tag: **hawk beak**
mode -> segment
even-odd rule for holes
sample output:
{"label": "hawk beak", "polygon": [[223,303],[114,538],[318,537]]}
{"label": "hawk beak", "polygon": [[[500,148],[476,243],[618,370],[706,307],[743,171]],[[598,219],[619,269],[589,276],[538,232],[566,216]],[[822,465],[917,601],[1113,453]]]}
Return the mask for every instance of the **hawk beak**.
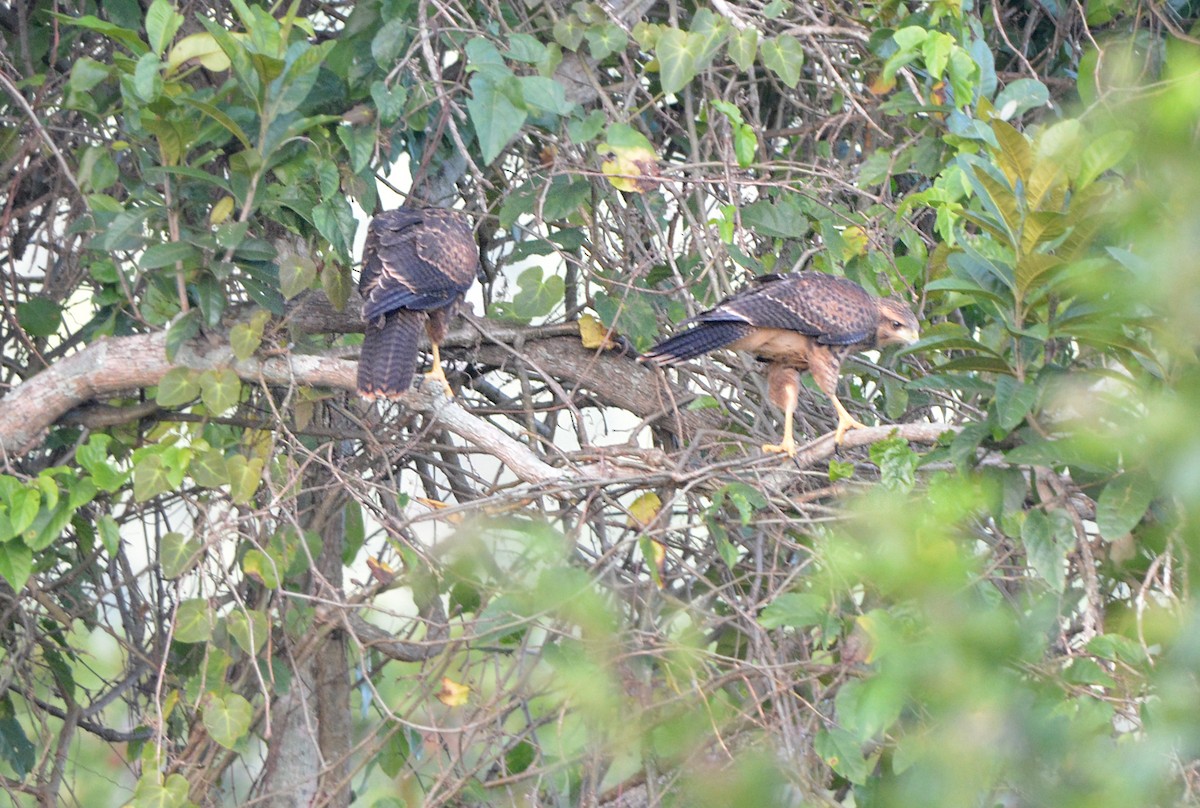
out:
{"label": "hawk beak", "polygon": [[896,333],[897,341],[904,345],[910,345],[918,341],[920,337],[917,329],[905,328]]}

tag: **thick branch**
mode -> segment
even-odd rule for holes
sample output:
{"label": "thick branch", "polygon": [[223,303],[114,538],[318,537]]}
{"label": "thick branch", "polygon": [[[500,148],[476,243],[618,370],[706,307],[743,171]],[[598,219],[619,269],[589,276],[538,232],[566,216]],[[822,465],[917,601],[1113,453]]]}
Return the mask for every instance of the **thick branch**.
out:
{"label": "thick branch", "polygon": [[[7,458],[33,450],[46,430],[70,410],[90,400],[157,385],[168,371],[179,366],[200,370],[231,367],[243,380],[281,386],[298,385],[354,390],[356,366],[352,361],[304,355],[236,360],[229,346],[196,343],[180,348],[173,363],[166,358],[166,333],[102,339],[12,389],[0,407],[0,449]],[[541,461],[531,450],[489,423],[473,415],[429,385],[411,395],[409,405],[427,411],[442,426],[477,448],[497,457],[525,482],[542,483],[578,476],[579,472],[553,467]]]}

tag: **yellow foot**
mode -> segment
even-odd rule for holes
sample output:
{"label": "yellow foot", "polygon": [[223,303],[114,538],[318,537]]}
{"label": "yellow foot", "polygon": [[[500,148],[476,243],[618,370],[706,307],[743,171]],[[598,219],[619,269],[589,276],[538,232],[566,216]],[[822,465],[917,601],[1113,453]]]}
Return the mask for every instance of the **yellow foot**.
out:
{"label": "yellow foot", "polygon": [[845,434],[849,429],[866,429],[866,425],[863,424],[847,414],[845,417],[840,418],[835,433],[835,443],[840,446],[843,442]]}
{"label": "yellow foot", "polygon": [[792,436],[785,436],[781,443],[777,444],[766,444],[762,446],[762,450],[766,453],[775,453],[786,454],[789,458],[794,458],[796,454],[796,445]]}
{"label": "yellow foot", "polygon": [[437,381],[440,382],[448,398],[453,398],[454,392],[447,379],[441,366],[436,364],[435,369],[423,375],[425,380],[429,382]]}

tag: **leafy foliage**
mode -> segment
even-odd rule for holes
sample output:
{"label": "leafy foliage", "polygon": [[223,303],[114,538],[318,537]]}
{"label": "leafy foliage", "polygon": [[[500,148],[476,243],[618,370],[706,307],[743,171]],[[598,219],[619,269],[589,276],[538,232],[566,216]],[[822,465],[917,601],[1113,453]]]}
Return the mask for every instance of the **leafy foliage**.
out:
{"label": "leafy foliage", "polygon": [[[1197,445],[1195,150],[1200,68],[1192,6],[969,4],[535,4],[382,2],[278,5],[30,2],[0,15],[4,182],[3,409],[22,406],[39,383],[81,389],[82,407],[54,414],[31,448],[6,444],[0,481],[1,785],[17,804],[203,805],[242,802],[411,804],[601,803],[919,805],[1160,805],[1194,801],[1197,785],[1194,531]],[[762,458],[756,447],[777,436],[778,416],[750,359],[719,355],[664,379],[626,356],[759,274],[805,265],[913,302],[924,323],[919,344],[855,364],[840,395],[860,419],[899,426],[832,457],[815,442],[794,463]],[[436,412],[366,406],[337,391],[361,329],[352,271],[363,215],[406,199],[463,206],[476,217],[486,277],[474,306],[487,317],[449,337],[443,349],[477,437],[464,446],[444,433]],[[823,396],[806,389],[798,430],[816,437],[833,424]],[[102,363],[107,350],[159,339],[133,368]],[[298,381],[300,367],[334,368],[318,388]],[[517,451],[542,477],[495,462]]]}

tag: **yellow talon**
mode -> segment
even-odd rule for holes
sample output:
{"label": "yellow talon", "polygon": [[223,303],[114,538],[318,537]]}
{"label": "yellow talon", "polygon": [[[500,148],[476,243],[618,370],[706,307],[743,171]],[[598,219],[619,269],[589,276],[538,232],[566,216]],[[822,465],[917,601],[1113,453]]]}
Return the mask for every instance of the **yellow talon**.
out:
{"label": "yellow talon", "polygon": [[425,379],[432,381],[440,381],[445,391],[447,397],[453,397],[453,390],[448,381],[441,363],[440,356],[439,347],[436,343],[432,345],[432,360],[433,366],[432,370],[425,374]]}

